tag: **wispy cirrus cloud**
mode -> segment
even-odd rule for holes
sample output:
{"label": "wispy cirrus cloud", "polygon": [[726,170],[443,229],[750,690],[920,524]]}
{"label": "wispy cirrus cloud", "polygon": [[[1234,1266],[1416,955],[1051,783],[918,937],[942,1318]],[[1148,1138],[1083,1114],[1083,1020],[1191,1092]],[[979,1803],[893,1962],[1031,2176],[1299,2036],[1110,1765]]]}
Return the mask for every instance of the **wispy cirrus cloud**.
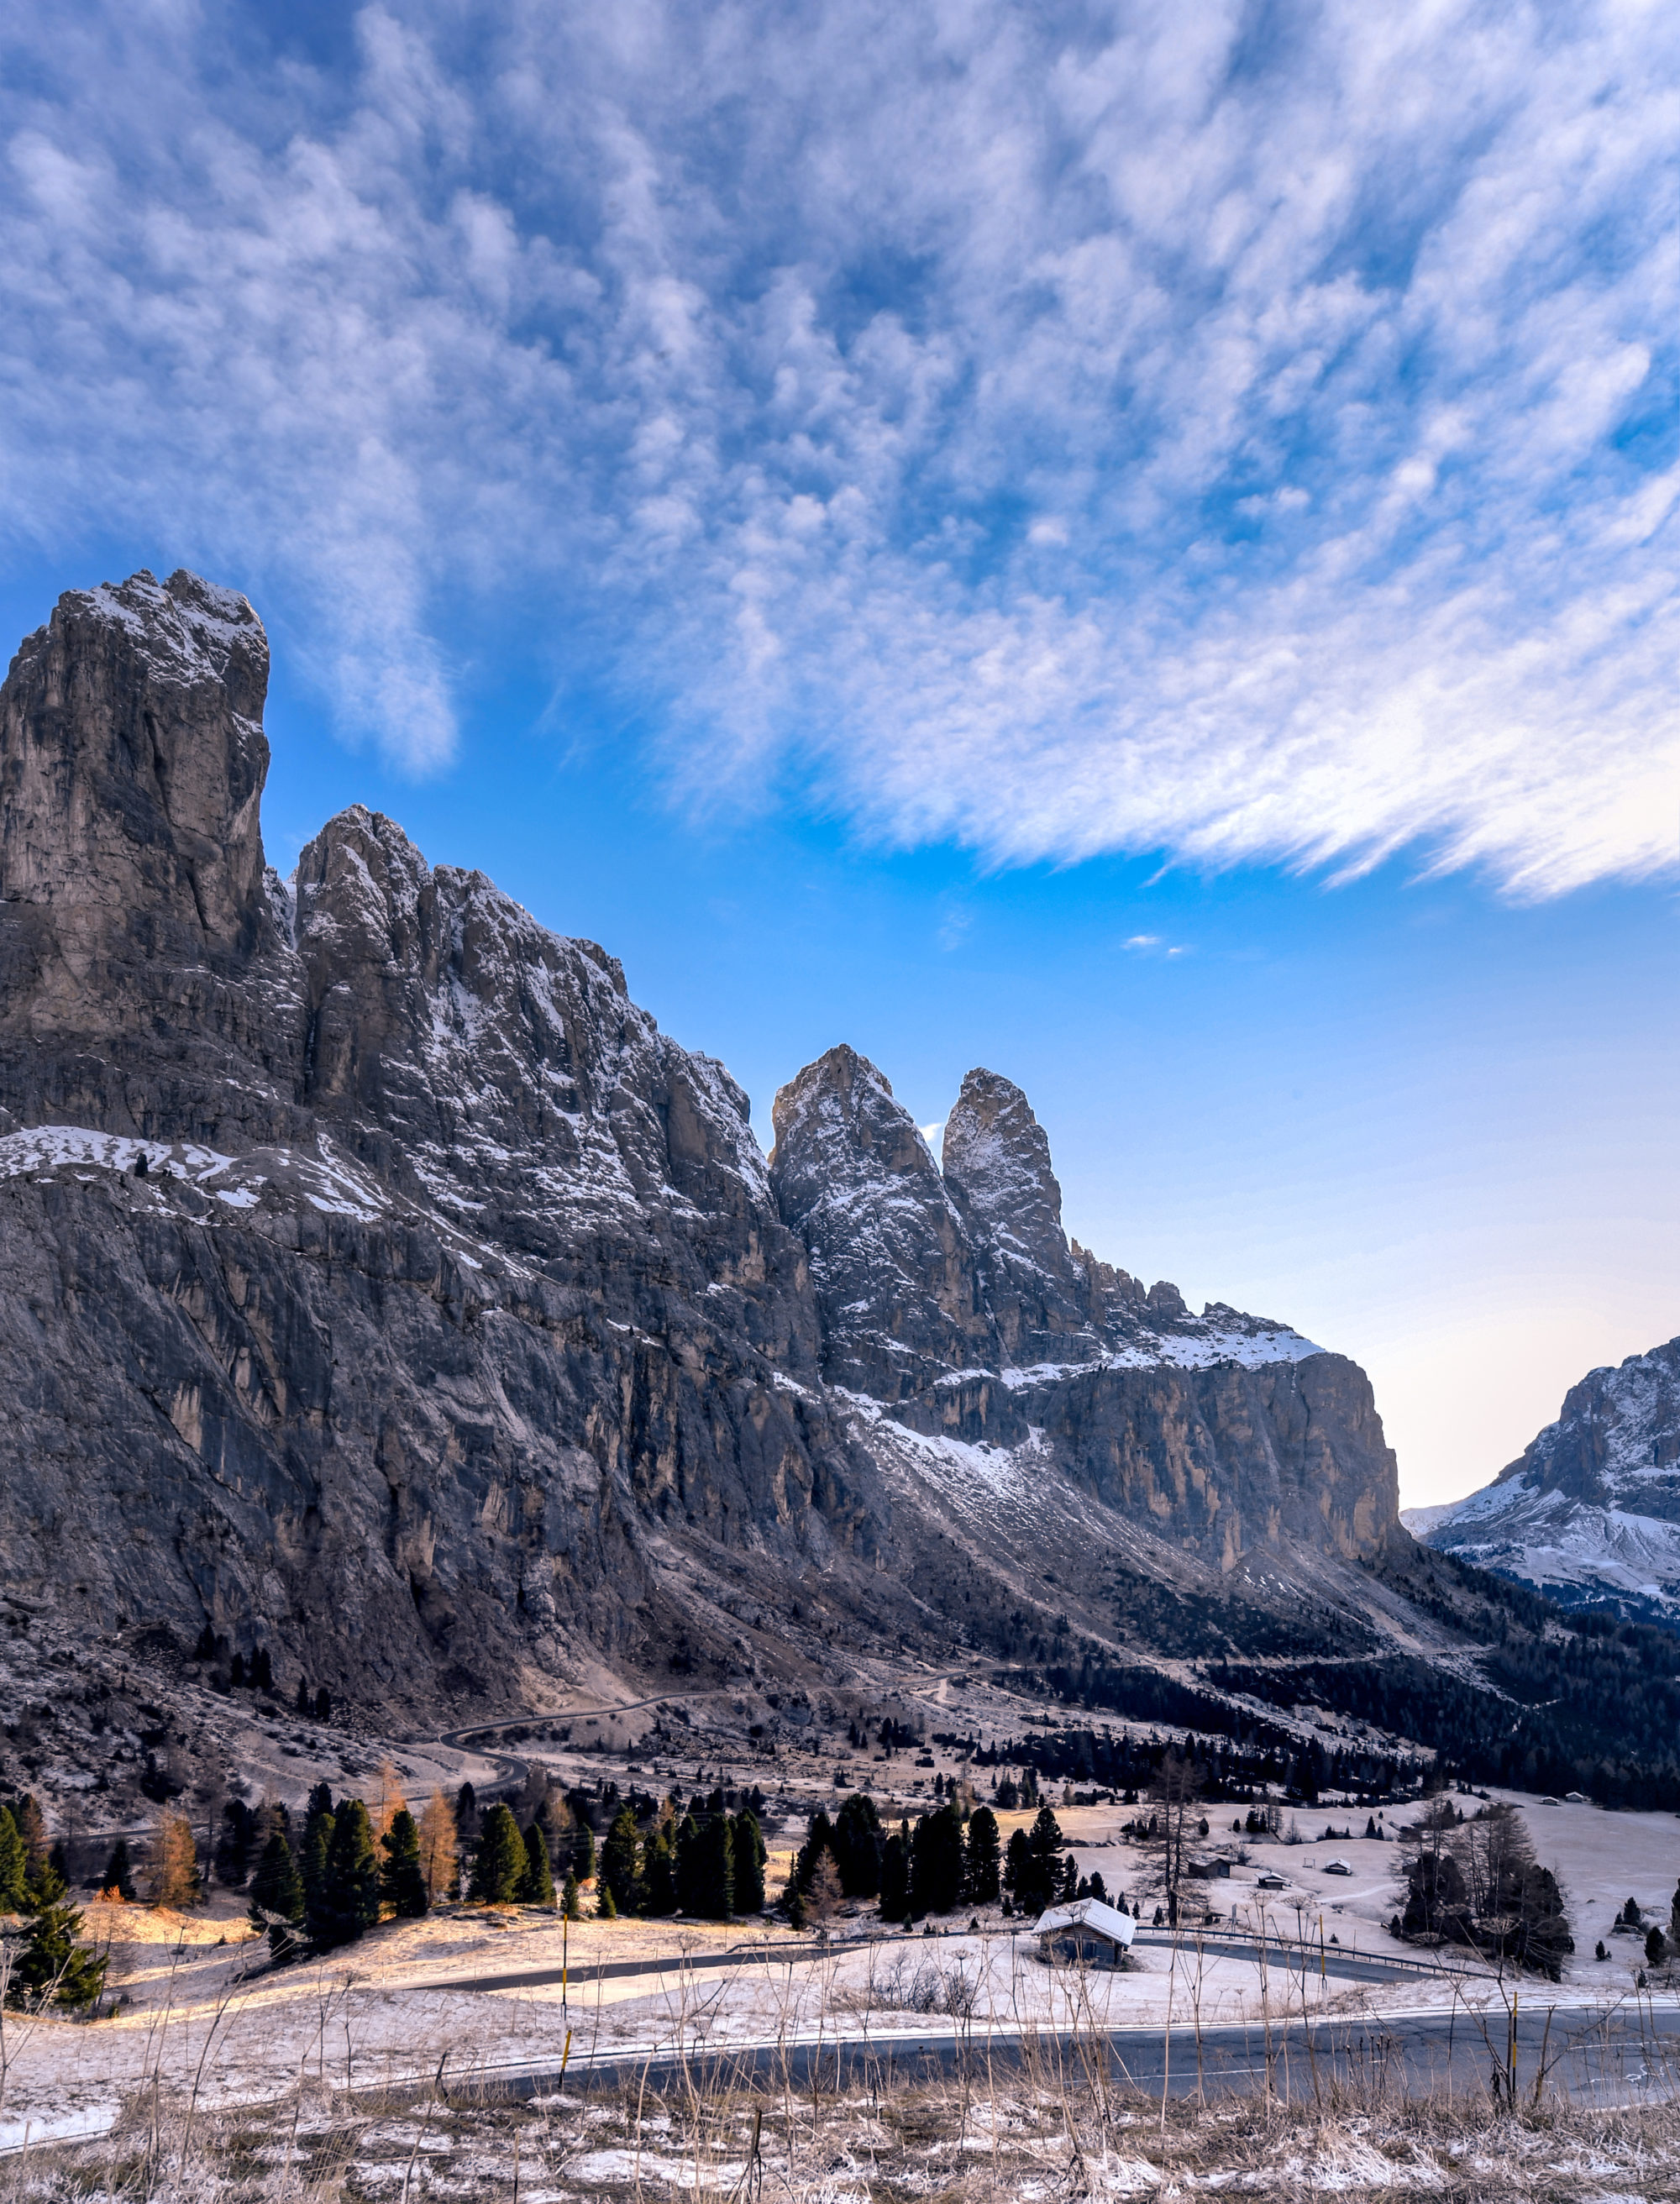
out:
{"label": "wispy cirrus cloud", "polygon": [[149,9],[15,16],[0,119],[10,172],[0,445],[14,536],[65,546],[113,519],[259,578],[346,720],[422,769],[452,752],[456,662],[491,617],[636,691],[668,730],[660,758],[679,796],[811,794],[895,841],[954,838],[1001,862],[1155,849],[1214,865],[1256,858],[1352,870],[1404,847],[1534,896],[1673,863],[1680,756],[1676,717],[1675,238],[1660,175],[1677,143],[1676,42],[1662,9],[1591,3],[1566,14],[1464,0],[1390,17],[1356,5],[833,7],[367,8],[343,53],[271,50],[259,16],[160,3]]}

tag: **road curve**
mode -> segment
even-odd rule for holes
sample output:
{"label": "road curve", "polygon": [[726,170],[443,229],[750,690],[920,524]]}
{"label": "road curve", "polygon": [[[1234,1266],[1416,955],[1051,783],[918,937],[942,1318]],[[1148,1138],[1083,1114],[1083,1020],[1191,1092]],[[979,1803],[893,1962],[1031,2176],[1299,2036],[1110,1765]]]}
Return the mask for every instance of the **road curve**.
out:
{"label": "road curve", "polygon": [[705,2092],[769,2085],[878,2093],[961,2076],[997,2072],[1093,2077],[1092,2059],[1105,2062],[1111,2083],[1154,2097],[1257,2093],[1265,2089],[1300,2100],[1335,2084],[1361,2086],[1374,2093],[1423,2093],[1440,2087],[1490,2094],[1495,2084],[1525,2101],[1540,2088],[1607,2105],[1671,2094],[1680,2084],[1680,2006],[1607,2009],[1602,2003],[1558,2000],[1519,2009],[1512,2026],[1502,2007],[1481,2020],[1461,2008],[1372,2018],[1261,2024],[1036,2032],[961,2023],[907,2032],[632,2050],[576,2047],[565,2064],[476,2068],[469,2085],[475,2095],[523,2099],[563,2086],[571,2091],[693,2085]]}

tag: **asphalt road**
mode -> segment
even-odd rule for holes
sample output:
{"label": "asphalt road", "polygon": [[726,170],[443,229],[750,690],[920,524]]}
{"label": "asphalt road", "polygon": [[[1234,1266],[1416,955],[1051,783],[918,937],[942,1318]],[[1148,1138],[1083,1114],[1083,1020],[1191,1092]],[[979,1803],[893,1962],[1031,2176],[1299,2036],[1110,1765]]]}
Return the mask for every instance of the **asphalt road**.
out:
{"label": "asphalt road", "polygon": [[1512,2030],[1502,2007],[1481,2024],[1462,2011],[1398,2016],[1389,2021],[1297,2023],[1265,2031],[1257,2024],[1205,2029],[1118,2029],[1083,2037],[942,2025],[909,2035],[697,2048],[686,2055],[574,2052],[565,2069],[479,2073],[474,2088],[520,2099],[558,2088],[609,2091],[630,2084],[656,2088],[688,2083],[708,2088],[782,2086],[887,2092],[925,2082],[1031,2069],[1088,2081],[1095,2058],[1105,2059],[1112,2082],[1152,2097],[1257,2093],[1267,2088],[1298,2101],[1336,2084],[1374,2090],[1490,2094],[1494,2082],[1526,2101],[1537,2086],[1606,2104],[1671,2093],[1680,2080],[1680,2009],[1642,2006],[1614,2011],[1582,2001],[1540,2002],[1529,1988]]}
{"label": "asphalt road", "polygon": [[[837,1955],[864,1947],[853,1940],[827,1946],[820,1942],[750,1945],[663,1958],[508,1970],[467,1976],[404,1977],[401,1988],[429,1987],[488,1993],[557,1985],[565,1978],[571,1984],[729,1969],[740,1971],[754,1966],[812,1963],[830,1952]],[[1279,1978],[1317,1977],[1368,1983],[1440,1978],[1449,1995],[1449,1970],[1395,1955],[1356,1953],[1341,1947],[1285,1944],[1272,1939],[1264,1948],[1268,1964]],[[1208,1958],[1258,1961],[1259,1943],[1243,1937],[1208,1937],[1203,1946]],[[868,1939],[879,1948],[938,1955],[940,1941],[913,1936]],[[1158,1949],[1171,1946],[1171,1935],[1145,1929],[1138,1933],[1137,1945]],[[1188,1938],[1181,1948],[1194,1949]]]}

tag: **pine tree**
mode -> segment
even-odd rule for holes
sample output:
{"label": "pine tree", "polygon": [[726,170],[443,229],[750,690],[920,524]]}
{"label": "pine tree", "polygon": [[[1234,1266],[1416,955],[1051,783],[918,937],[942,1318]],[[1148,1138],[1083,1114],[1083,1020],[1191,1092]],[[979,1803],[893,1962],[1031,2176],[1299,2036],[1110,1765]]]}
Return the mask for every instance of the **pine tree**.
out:
{"label": "pine tree", "polygon": [[312,1804],[306,1818],[298,1866],[305,1904],[305,1919],[309,1920],[327,1904],[330,1849],[336,1820],[331,1812],[319,1810]]}
{"label": "pine tree", "polygon": [[429,1910],[428,1889],[421,1862],[419,1829],[411,1811],[405,1806],[397,1810],[378,1844],[385,1856],[380,1869],[381,1894],[398,1919],[422,1918]]}
{"label": "pine tree", "polygon": [[634,1909],[638,1889],[638,1842],[634,1811],[626,1804],[614,1816],[600,1851],[599,1874],[602,1883],[612,1892],[616,1911],[621,1914]]}
{"label": "pine tree", "polygon": [[949,1911],[961,1900],[965,1866],[961,1823],[954,1806],[948,1804],[919,1818],[912,1840],[911,1868],[911,1906],[914,1915]]}
{"label": "pine tree", "polygon": [[441,1792],[434,1792],[421,1813],[418,1828],[420,1865],[430,1901],[435,1905],[456,1894],[460,1882],[456,1822],[454,1811]]}
{"label": "pine tree", "polygon": [[576,1921],[581,1918],[580,1894],[576,1876],[568,1871],[565,1880],[562,1894],[562,1910],[564,1917],[567,1921]]}
{"label": "pine tree", "polygon": [[273,1959],[278,1964],[290,1956],[301,1942],[296,1930],[305,1917],[305,1888],[289,1843],[282,1830],[276,1827],[267,1839],[250,1886],[249,1918],[255,1928],[267,1934]]}
{"label": "pine tree", "polygon": [[215,1866],[217,1880],[229,1887],[242,1886],[248,1872],[252,1833],[252,1817],[242,1800],[230,1799],[224,1808],[223,1828],[215,1853]]}
{"label": "pine tree", "polygon": [[692,1814],[686,1813],[676,1827],[673,1835],[677,1911],[692,1915],[698,1911],[699,1894],[698,1873],[699,1867],[698,1825]]}
{"label": "pine tree", "polygon": [[252,1683],[256,1689],[270,1693],[273,1689],[271,1655],[267,1648],[259,1648],[253,1656],[251,1671]]}
{"label": "pine tree", "polygon": [[571,1859],[572,1870],[580,1883],[588,1881],[593,1878],[597,1870],[594,1833],[589,1823],[579,1816],[574,1833]]}
{"label": "pine tree", "polygon": [[151,1895],[153,1905],[180,1911],[199,1904],[202,1897],[194,1835],[188,1822],[180,1813],[165,1812],[156,1826],[151,1848]]}
{"label": "pine tree", "polygon": [[880,1863],[885,1840],[876,1808],[867,1793],[857,1792],[847,1796],[835,1819],[832,1839],[832,1848],[846,1898],[870,1898],[880,1891]]}
{"label": "pine tree", "polygon": [[68,2010],[82,2010],[96,2003],[103,1990],[109,1959],[77,1943],[83,1926],[83,1913],[64,1901],[64,1885],[56,1874],[47,1869],[38,1880],[31,1907],[32,1923],[9,1975],[8,2003],[38,2011],[52,2003]]}
{"label": "pine tree", "polygon": [[335,1815],[321,1881],[306,1902],[306,1922],[312,1946],[318,1951],[335,1949],[355,1940],[379,1922],[381,1898],[380,1875],[365,1804],[357,1798],[341,1800]]}
{"label": "pine tree", "polygon": [[802,1893],[807,1892],[818,1860],[825,1852],[833,1857],[834,1848],[833,1827],[826,1812],[819,1808],[809,1819],[806,1837],[795,1859],[793,1870],[793,1880]]}
{"label": "pine tree", "polygon": [[555,1893],[551,1865],[545,1836],[534,1820],[525,1833],[524,1843],[526,1865],[518,1892],[521,1904],[553,1907]]}
{"label": "pine tree", "polygon": [[525,1846],[513,1815],[505,1804],[497,1801],[485,1814],[469,1892],[472,1901],[494,1905],[514,1903],[526,1866]]}
{"label": "pine tree", "polygon": [[758,1822],[750,1809],[744,1808],[734,1818],[732,1829],[733,1882],[733,1911],[739,1916],[756,1915],[763,1911],[765,1899],[764,1869],[768,1851]]}
{"label": "pine tree", "polygon": [[11,1810],[0,1806],[0,1912],[15,1913],[21,1911],[26,1903],[28,1863],[25,1847]]}
{"label": "pine tree", "polygon": [[667,1918],[678,1910],[674,1865],[670,1834],[662,1825],[649,1841],[645,1848],[643,1879],[643,1911],[650,1918]]}
{"label": "pine tree", "polygon": [[128,1846],[125,1839],[118,1837],[108,1858],[101,1884],[102,1893],[109,1898],[112,1894],[123,1902],[134,1902],[137,1895]]}
{"label": "pine tree", "polygon": [[300,1675],[295,1697],[295,1713],[301,1717],[306,1717],[310,1715],[312,1703],[306,1680]]}
{"label": "pine tree", "polygon": [[727,1920],[733,1909],[733,1840],[728,1817],[721,1812],[710,1814],[698,1830],[692,1911],[703,1919]]}
{"label": "pine tree", "polygon": [[618,1911],[610,1886],[603,1878],[599,1887],[596,1913],[596,1918],[606,1920],[617,1918]]}
{"label": "pine tree", "polygon": [[903,1834],[896,1833],[888,1837],[882,1854],[879,1909],[882,1920],[899,1923],[909,1917],[910,1867],[909,1849]]}
{"label": "pine tree", "polygon": [[469,1847],[476,1841],[481,1829],[481,1819],[473,1785],[469,1781],[462,1784],[456,1795],[454,1811],[458,1836],[462,1846]]}
{"label": "pine tree", "polygon": [[1000,1860],[999,1824],[990,1808],[981,1805],[971,1816],[967,1834],[966,1892],[971,1904],[992,1905],[999,1899]]}

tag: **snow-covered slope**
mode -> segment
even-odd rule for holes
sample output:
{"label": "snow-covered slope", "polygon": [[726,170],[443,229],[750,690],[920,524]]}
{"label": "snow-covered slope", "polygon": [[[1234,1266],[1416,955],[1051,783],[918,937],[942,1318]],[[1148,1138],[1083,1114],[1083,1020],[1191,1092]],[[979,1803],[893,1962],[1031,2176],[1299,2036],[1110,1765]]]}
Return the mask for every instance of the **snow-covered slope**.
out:
{"label": "snow-covered slope", "polygon": [[1680,1623],[1680,1337],[1616,1366],[1595,1370],[1570,1391],[1561,1413],[1491,1484],[1449,1508],[1408,1512],[1406,1524],[1428,1544],[1540,1589],[1569,1605],[1607,1607],[1634,1615]]}

